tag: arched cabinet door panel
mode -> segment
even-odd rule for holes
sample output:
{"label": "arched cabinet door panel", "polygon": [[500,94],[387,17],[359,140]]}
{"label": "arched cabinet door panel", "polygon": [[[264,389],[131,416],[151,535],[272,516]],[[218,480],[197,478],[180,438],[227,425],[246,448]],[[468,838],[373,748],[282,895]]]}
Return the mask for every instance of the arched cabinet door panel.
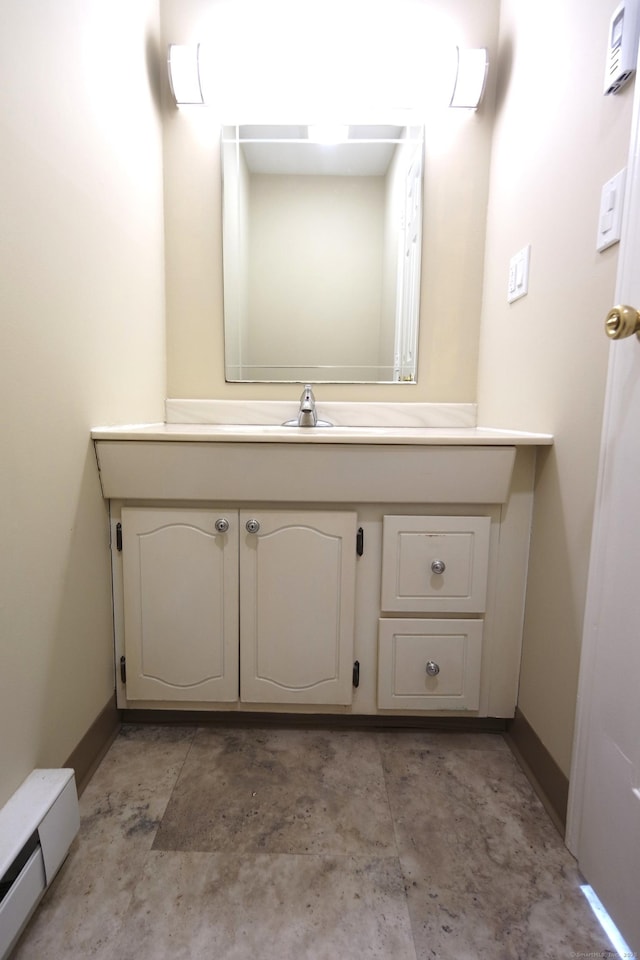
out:
{"label": "arched cabinet door panel", "polygon": [[356,542],[356,514],[351,512],[305,511],[240,511],[240,591],[241,595],[240,642],[240,695],[243,702],[275,703],[350,704],[352,699]]}
{"label": "arched cabinet door panel", "polygon": [[[127,701],[236,701],[238,697],[238,514],[211,510],[124,507],[122,511],[122,548]],[[219,531],[215,524],[222,519],[227,521]]]}

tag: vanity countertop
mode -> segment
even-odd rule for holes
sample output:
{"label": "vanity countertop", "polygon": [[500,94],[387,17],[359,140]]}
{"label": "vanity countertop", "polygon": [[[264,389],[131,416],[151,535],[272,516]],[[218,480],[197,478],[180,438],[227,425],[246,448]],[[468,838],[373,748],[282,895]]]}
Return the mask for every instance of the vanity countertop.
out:
{"label": "vanity countertop", "polygon": [[96,441],[144,441],[301,444],[338,444],[484,446],[544,446],[553,444],[553,436],[549,434],[497,429],[486,427],[398,427],[389,426],[369,427],[358,426],[354,427],[339,426],[306,428],[275,425],[249,424],[158,423],[97,427],[91,430],[91,438]]}

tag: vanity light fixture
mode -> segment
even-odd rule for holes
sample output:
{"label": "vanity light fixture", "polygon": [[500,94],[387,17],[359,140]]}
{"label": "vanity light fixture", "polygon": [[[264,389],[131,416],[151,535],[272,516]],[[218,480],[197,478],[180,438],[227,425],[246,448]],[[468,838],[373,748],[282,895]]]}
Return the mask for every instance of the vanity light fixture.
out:
{"label": "vanity light fixture", "polygon": [[171,89],[177,105],[201,105],[205,103],[200,80],[200,44],[194,45],[186,45],[170,44],[168,50],[168,70]]}
{"label": "vanity light fixture", "polygon": [[[168,48],[168,70],[171,89],[177,105],[203,105],[205,101],[201,81],[201,44],[184,45],[171,43]],[[449,106],[455,108],[477,109],[484,94],[488,70],[487,48],[466,48],[456,47],[456,71],[453,89]],[[334,144],[348,139],[348,125],[320,123],[308,126],[308,140],[318,143]]]}
{"label": "vanity light fixture", "polygon": [[488,70],[488,57],[486,48],[463,48],[457,47],[457,64],[456,77],[449,107],[458,108],[477,109],[482,99],[485,89]]}

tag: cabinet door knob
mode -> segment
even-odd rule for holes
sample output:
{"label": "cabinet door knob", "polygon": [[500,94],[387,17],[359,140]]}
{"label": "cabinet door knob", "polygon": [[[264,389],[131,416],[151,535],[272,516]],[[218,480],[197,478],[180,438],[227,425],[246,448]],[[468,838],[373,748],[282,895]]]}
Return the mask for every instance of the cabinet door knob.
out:
{"label": "cabinet door knob", "polygon": [[426,672],[429,677],[434,677],[438,675],[440,671],[439,665],[433,660],[429,660],[426,665]]}
{"label": "cabinet door knob", "polygon": [[258,520],[254,519],[250,519],[246,522],[245,526],[248,533],[253,534],[258,533],[260,529],[260,524]]}
{"label": "cabinet door knob", "polygon": [[215,528],[218,533],[225,533],[229,530],[230,524],[227,518],[218,518],[214,523]]}
{"label": "cabinet door knob", "polygon": [[439,575],[444,573],[446,568],[445,562],[438,559],[434,559],[431,564],[431,569],[432,573]]}

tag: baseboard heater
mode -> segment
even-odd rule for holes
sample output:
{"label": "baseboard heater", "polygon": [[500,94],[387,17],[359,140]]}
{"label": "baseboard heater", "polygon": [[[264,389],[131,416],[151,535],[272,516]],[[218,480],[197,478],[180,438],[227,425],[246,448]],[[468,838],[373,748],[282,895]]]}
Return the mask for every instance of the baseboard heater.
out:
{"label": "baseboard heater", "polygon": [[79,829],[79,807],[73,769],[37,769],[32,772],[0,811],[0,960],[6,960],[36,907],[67,855],[71,844]]}

